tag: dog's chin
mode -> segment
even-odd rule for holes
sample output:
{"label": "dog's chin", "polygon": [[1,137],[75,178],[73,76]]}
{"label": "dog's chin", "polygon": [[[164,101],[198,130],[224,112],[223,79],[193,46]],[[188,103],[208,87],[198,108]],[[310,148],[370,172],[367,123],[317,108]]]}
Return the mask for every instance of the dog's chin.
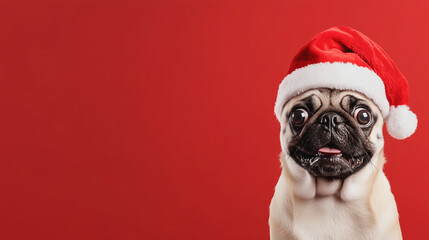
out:
{"label": "dog's chin", "polygon": [[351,156],[343,153],[333,154],[324,154],[319,152],[315,153],[307,153],[304,151],[295,148],[294,153],[291,157],[300,165],[304,168],[311,174],[316,177],[322,177],[330,179],[344,179],[360,170],[364,166],[370,161],[368,154],[360,156]]}

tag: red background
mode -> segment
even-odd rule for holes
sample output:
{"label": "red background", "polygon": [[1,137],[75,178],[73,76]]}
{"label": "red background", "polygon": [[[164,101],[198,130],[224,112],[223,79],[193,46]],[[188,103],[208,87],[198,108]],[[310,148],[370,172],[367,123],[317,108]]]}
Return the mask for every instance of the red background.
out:
{"label": "red background", "polygon": [[385,170],[397,200],[404,239],[429,239],[428,153],[426,144],[428,132],[427,96],[429,68],[429,3],[425,1],[247,1],[13,1],[0,1],[0,239],[268,239],[268,207],[280,171],[278,157],[280,151],[279,128],[273,110],[278,85],[285,75],[292,56],[315,34],[333,25],[346,25],[360,30],[382,46],[391,56],[410,83],[411,106],[419,118],[419,129],[409,140],[399,141],[386,137],[385,151],[388,161]]}

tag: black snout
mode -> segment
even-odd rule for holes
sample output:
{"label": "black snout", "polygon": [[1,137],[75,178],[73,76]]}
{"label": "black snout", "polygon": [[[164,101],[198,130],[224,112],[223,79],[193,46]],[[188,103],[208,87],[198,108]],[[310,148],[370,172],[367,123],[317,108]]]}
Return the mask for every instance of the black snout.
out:
{"label": "black snout", "polygon": [[345,121],[344,118],[335,112],[328,112],[319,117],[319,122],[322,124],[330,131],[335,127],[339,125]]}
{"label": "black snout", "polygon": [[[307,170],[316,177],[341,178],[345,178],[365,166],[370,160],[374,153],[374,149],[370,141],[361,131],[360,127],[350,123],[353,119],[348,116],[332,110],[324,112],[313,121],[310,120],[306,128],[304,128],[302,133],[294,136],[290,142],[289,153],[296,162]],[[340,151],[340,154],[325,154],[320,152],[320,149],[325,147],[334,148]]]}

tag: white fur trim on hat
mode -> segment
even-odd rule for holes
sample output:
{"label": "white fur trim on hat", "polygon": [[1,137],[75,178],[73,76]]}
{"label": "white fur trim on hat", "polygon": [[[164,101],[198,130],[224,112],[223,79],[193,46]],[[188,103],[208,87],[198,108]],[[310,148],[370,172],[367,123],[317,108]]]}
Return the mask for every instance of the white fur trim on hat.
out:
{"label": "white fur trim on hat", "polygon": [[280,122],[281,112],[286,102],[293,97],[311,89],[322,87],[343,90],[353,90],[362,93],[372,100],[379,107],[384,119],[389,115],[389,103],[387,99],[383,82],[381,78],[374,72],[368,68],[364,67],[361,67],[351,63],[336,62],[332,63],[327,62],[325,63],[318,63],[309,65],[295,70],[286,76],[284,80],[280,84],[274,110],[277,118]]}
{"label": "white fur trim on hat", "polygon": [[417,127],[417,121],[418,123],[417,116],[411,111],[410,111],[409,107],[405,105],[401,105],[397,106],[392,106],[388,117],[386,121],[387,130],[392,137],[400,140],[408,137],[412,135],[415,131]]}

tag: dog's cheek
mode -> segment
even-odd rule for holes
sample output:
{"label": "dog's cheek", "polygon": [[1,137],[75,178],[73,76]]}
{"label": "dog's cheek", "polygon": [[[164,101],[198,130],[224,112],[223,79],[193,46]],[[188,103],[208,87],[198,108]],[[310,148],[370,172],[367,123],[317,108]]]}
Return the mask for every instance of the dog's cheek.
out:
{"label": "dog's cheek", "polygon": [[290,128],[286,126],[283,126],[281,130],[280,139],[281,147],[283,152],[286,154],[288,153],[288,144],[290,141],[292,136],[292,132]]}
{"label": "dog's cheek", "polygon": [[372,144],[376,147],[375,151],[375,155],[379,154],[378,153],[384,145],[384,138],[382,128],[383,130],[383,122],[382,120],[378,120],[374,126],[369,136],[369,138]]}

